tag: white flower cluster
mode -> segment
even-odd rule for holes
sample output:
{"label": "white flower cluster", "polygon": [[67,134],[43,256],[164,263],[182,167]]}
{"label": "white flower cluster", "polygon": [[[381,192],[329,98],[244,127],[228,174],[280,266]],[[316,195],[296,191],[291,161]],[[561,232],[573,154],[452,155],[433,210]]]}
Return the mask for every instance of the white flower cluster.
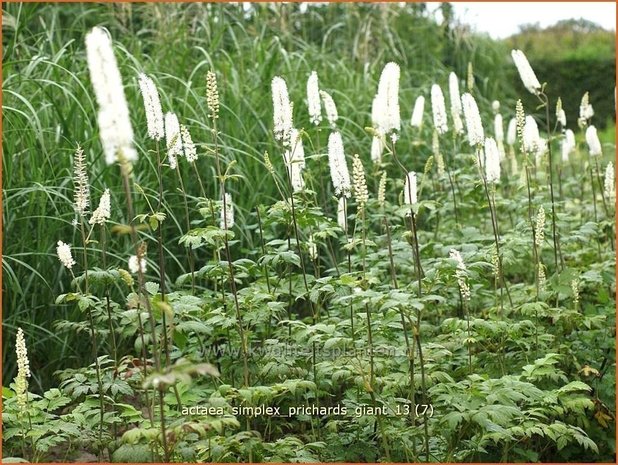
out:
{"label": "white flower cluster", "polygon": [[220,222],[220,229],[232,229],[235,223],[234,214],[234,205],[232,199],[231,194],[226,192],[222,204]]}
{"label": "white flower cluster", "polygon": [[410,123],[411,126],[419,128],[422,126],[423,116],[424,111],[425,99],[423,95],[417,97],[414,105]]}
{"label": "white flower cluster", "polygon": [[293,127],[292,110],[292,105],[290,101],[286,81],[282,78],[277,76],[272,79],[271,87],[272,91],[274,128],[275,138],[280,141],[287,147],[290,143],[290,134]]}
{"label": "white flower cluster", "polygon": [[144,73],[140,73],[138,81],[144,104],[147,122],[148,136],[154,140],[161,140],[164,136],[164,120],[159,95],[156,87],[152,79]]}
{"label": "white flower cluster", "polygon": [[334,132],[330,134],[328,142],[328,153],[330,173],[336,197],[344,196],[349,197],[351,189],[351,183],[348,169],[345,157],[343,144],[341,134],[338,132]]}
{"label": "white flower cluster", "polygon": [[81,216],[84,216],[88,209],[90,202],[90,195],[86,164],[84,152],[82,148],[78,146],[75,153],[74,160],[74,176],[73,180],[74,184],[74,208],[77,214]]}
{"label": "white flower cluster", "polygon": [[614,166],[611,160],[607,165],[605,172],[604,181],[604,189],[605,195],[610,203],[614,203],[616,196],[616,188],[615,179]]}
{"label": "white flower cluster", "polygon": [[561,146],[562,162],[568,162],[570,153],[576,148],[576,144],[574,132],[570,129],[565,130],[565,138],[561,141]]}
{"label": "white flower cluster", "polygon": [[128,268],[131,273],[136,274],[140,272],[140,270],[143,275],[146,271],[146,265],[147,263],[145,258],[143,256],[140,260],[136,255],[131,255],[128,261]]}
{"label": "white flower cluster", "polygon": [[447,116],[444,96],[440,86],[437,84],[433,84],[431,88],[431,101],[434,127],[438,134],[443,134],[448,131]]}
{"label": "white flower cluster", "polygon": [[580,128],[582,128],[589,124],[590,120],[594,115],[594,110],[589,100],[589,92],[586,92],[583,96],[580,104],[578,124]]}
{"label": "white flower cluster", "polygon": [[180,131],[184,155],[189,163],[194,163],[197,159],[197,153],[196,148],[189,131],[185,125],[181,124],[180,127]]}
{"label": "white flower cluster", "polygon": [[368,200],[368,190],[364,170],[363,165],[358,154],[355,154],[353,158],[352,171],[353,184],[354,196],[357,203],[358,208],[362,210],[366,204]]}
{"label": "white flower cluster", "polygon": [[467,132],[468,140],[470,146],[475,147],[482,145],[484,142],[484,132],[482,122],[476,101],[472,95],[468,93],[464,93],[461,98],[462,100],[462,105]]}
{"label": "white flower cluster", "polygon": [[399,88],[400,70],[399,65],[393,62],[389,62],[384,67],[380,77],[377,93],[373,100],[372,109],[372,122],[376,130],[381,134],[385,136],[400,130]]}
{"label": "white flower cluster", "polygon": [[31,375],[29,364],[28,354],[24,334],[22,328],[18,328],[16,338],[16,346],[15,346],[17,362],[17,374],[15,380],[15,390],[17,403],[21,410],[25,409],[27,405],[28,385],[28,379]]}
{"label": "white flower cluster", "polygon": [[138,155],[133,146],[133,132],[121,77],[113,51],[111,37],[105,29],[96,26],[86,36],[87,60],[91,79],[99,107],[98,122],[101,142],[103,147],[107,164],[112,164],[117,161],[124,163],[137,161]]}
{"label": "white flower cluster", "polygon": [[102,225],[110,218],[111,214],[111,207],[110,190],[106,188],[100,199],[99,204],[97,208],[93,213],[89,221],[91,225],[97,224]]}
{"label": "white flower cluster", "polygon": [[459,134],[463,133],[464,129],[463,123],[461,117],[463,111],[462,106],[461,98],[459,88],[459,83],[457,75],[452,71],[449,75],[449,91],[451,107],[451,115],[453,122],[453,126],[456,133]]}
{"label": "white flower cluster", "polygon": [[539,249],[542,248],[544,241],[544,234],[546,217],[544,207],[540,206],[536,217],[535,232],[535,244]]}
{"label": "white flower cluster", "polygon": [[57,244],[56,252],[59,259],[63,266],[70,270],[76,263],[72,256],[71,249],[70,245],[66,244],[59,240]]}
{"label": "white flower cluster", "polygon": [[455,274],[458,284],[462,299],[465,301],[469,301],[471,297],[471,293],[470,288],[467,282],[467,268],[459,251],[455,249],[451,249],[449,253],[449,258],[457,262]]}
{"label": "white flower cluster", "polygon": [[533,94],[538,94],[541,89],[541,85],[537,78],[524,53],[520,50],[512,50],[511,54],[520,76],[521,80],[528,91]]}
{"label": "white flower cluster", "polygon": [[485,138],[485,157],[484,164],[486,181],[491,184],[499,183],[501,171],[500,170],[500,153],[496,141],[492,138]]}
{"label": "white flower cluster", "polygon": [[338,119],[338,115],[337,108],[333,99],[331,95],[325,91],[320,90],[320,94],[324,108],[325,113],[328,121],[331,127],[336,127],[336,123]]}
{"label": "white flower cluster", "polygon": [[165,126],[166,144],[168,156],[168,161],[171,169],[176,169],[177,165],[177,158],[183,154],[182,147],[182,142],[180,130],[180,125],[177,116],[173,113],[169,112],[165,114]]}
{"label": "white flower cluster", "polygon": [[587,129],[585,135],[587,143],[589,148],[589,152],[590,156],[602,156],[602,147],[595,126],[591,125]]}
{"label": "white flower cluster", "polygon": [[308,111],[311,123],[318,126],[322,121],[320,92],[319,87],[318,75],[316,71],[312,71],[307,81],[307,101]]}

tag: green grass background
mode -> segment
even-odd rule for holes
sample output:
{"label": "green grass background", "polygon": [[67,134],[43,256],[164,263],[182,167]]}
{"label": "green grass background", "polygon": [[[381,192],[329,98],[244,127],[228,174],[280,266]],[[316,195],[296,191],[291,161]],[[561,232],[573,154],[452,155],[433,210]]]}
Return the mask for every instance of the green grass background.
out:
{"label": "green grass background", "polygon": [[[234,172],[243,176],[230,187],[237,205],[237,222],[248,226],[237,230],[243,247],[255,247],[251,210],[258,204],[271,204],[278,194],[261,161],[264,151],[278,153],[273,140],[270,80],[278,74],[288,81],[297,128],[310,126],[304,102],[306,79],[312,70],[318,71],[321,87],[333,95],[340,114],[340,127],[348,154],[359,153],[367,159],[371,141],[363,127],[370,125],[370,109],[380,72],[386,61],[397,61],[402,69],[400,98],[403,122],[408,122],[415,98],[421,94],[426,96],[433,81],[447,90],[447,74],[452,71],[465,78],[468,61],[474,63],[476,95],[483,112],[489,114],[491,100],[500,99],[505,120],[512,116],[515,96],[524,92],[510,60],[509,46],[446,24],[437,24],[430,13],[439,4],[377,5],[350,4],[313,7],[301,14],[298,4],[259,5],[250,17],[237,5],[175,4],[4,4],[3,16],[3,318],[3,368],[5,383],[14,376],[15,364],[11,350],[17,326],[23,327],[27,334],[33,375],[30,388],[35,391],[51,386],[55,369],[84,365],[89,356],[89,342],[84,335],[57,333],[51,323],[57,319],[77,320],[70,310],[53,305],[55,297],[66,290],[69,281],[54,252],[57,240],[78,244],[78,233],[73,227],[71,161],[76,144],[81,144],[87,153],[94,202],[106,186],[121,193],[117,167],[105,165],[96,127],[96,108],[85,61],[84,35],[94,25],[106,26],[112,34],[135,130],[140,159],[135,168],[136,182],[152,195],[156,185],[155,158],[147,152],[145,119],[136,76],[142,71],[151,75],[157,84],[165,111],[175,111],[190,129],[201,156],[198,163],[209,195],[214,195],[213,162],[206,154],[211,138],[206,116],[205,75],[210,68],[217,72],[222,105],[220,126],[226,162],[236,161]],[[167,265],[171,277],[184,272],[184,250],[173,240],[167,244],[167,257],[180,257]],[[409,168],[421,171],[423,163],[404,136],[397,149]],[[165,237],[179,237],[186,223],[180,207],[165,224]],[[119,264],[125,261],[130,248],[123,238],[115,238],[112,249]],[[601,117],[597,124],[605,127],[601,137],[607,142],[615,141],[614,120]],[[169,198],[182,202],[172,179],[166,186]],[[113,209],[114,222],[127,222],[123,208]],[[198,195],[197,183],[187,182],[190,195]],[[578,102],[585,88],[576,95],[561,96],[566,100]],[[613,77],[608,75],[605,95],[610,95]],[[124,205],[123,199],[113,197],[111,205]],[[274,155],[275,165],[282,171],[280,160]],[[185,165],[185,180],[193,175]],[[424,116],[429,124],[429,101]],[[577,116],[568,114],[571,125]]]}

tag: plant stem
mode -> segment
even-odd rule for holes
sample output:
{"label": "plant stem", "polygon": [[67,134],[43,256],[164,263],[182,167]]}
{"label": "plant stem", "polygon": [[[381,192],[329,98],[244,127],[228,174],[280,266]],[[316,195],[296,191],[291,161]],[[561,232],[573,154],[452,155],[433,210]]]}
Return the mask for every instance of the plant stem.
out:
{"label": "plant stem", "polygon": [[539,93],[539,98],[545,107],[546,117],[546,127],[548,138],[547,144],[548,148],[549,172],[549,181],[552,216],[552,232],[554,251],[554,258],[556,270],[558,270],[558,256],[560,255],[561,268],[564,268],[563,259],[562,257],[558,240],[558,235],[556,225],[556,214],[553,181],[553,177],[552,146],[551,142],[552,136],[552,132],[550,127],[549,106],[549,101],[547,95],[543,93]]}
{"label": "plant stem", "polygon": [[[127,202],[127,210],[130,228],[131,239],[133,243],[139,264],[143,254],[138,241],[136,228],[133,222],[134,216],[132,197],[130,186],[131,165],[127,162],[121,162],[121,173],[125,195]],[[143,271],[141,266],[138,266],[138,288],[145,301],[152,333],[153,355],[156,371],[161,372],[161,365],[157,345],[158,339],[156,335],[156,326],[151,306],[150,298],[145,288]],[[167,446],[167,441],[164,415],[164,411],[161,409],[161,419],[162,445],[164,452],[164,461],[169,463],[169,452]]]}
{"label": "plant stem", "polygon": [[[180,170],[179,166],[176,167],[180,185],[183,196],[183,200],[185,211],[187,234],[190,230],[190,217],[186,192],[183,179]],[[192,295],[195,295],[195,268],[194,257],[191,244],[187,251],[187,256],[189,263],[190,268],[191,276]]]}
{"label": "plant stem", "polygon": [[[260,238],[262,253],[263,258],[266,254],[265,246],[264,242],[263,229],[261,220],[261,216],[259,211],[259,207],[256,206],[256,211],[258,222],[259,229],[260,233]],[[270,282],[268,270],[268,267],[265,263],[264,267],[264,272],[266,280],[267,288],[269,294],[271,293]]]}
{"label": "plant stem", "polygon": [[225,184],[225,180],[222,173],[218,143],[217,118],[213,118],[213,134],[215,146],[215,156],[217,176],[219,180],[220,189],[220,193],[222,197],[223,207],[223,225],[226,232],[224,236],[224,244],[230,279],[230,286],[232,291],[235,307],[239,334],[241,341],[241,345],[243,361],[243,376],[244,386],[248,387],[250,383],[248,362],[247,343],[242,316],[239,303],[236,286],[231,254],[229,246],[228,232],[227,204]]}

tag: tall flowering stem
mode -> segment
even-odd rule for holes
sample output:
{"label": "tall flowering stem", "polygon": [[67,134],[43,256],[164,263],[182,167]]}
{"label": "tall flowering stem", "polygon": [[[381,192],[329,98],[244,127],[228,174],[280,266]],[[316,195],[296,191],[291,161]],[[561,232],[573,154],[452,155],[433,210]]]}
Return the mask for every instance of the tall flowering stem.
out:
{"label": "tall flowering stem", "polygon": [[469,308],[468,303],[471,297],[471,293],[467,278],[467,269],[460,252],[455,249],[451,249],[449,252],[449,258],[456,262],[456,267],[455,276],[457,280],[460,303],[463,311],[465,312],[467,324],[468,340],[466,344],[468,349],[468,361],[470,374],[473,374],[472,363],[471,340],[471,332]]}
{"label": "tall flowering stem", "polygon": [[556,225],[557,221],[557,216],[555,202],[553,175],[553,151],[551,141],[552,141],[553,133],[550,126],[550,109],[549,100],[546,94],[541,90],[538,95],[539,99],[545,107],[545,119],[546,129],[548,136],[547,147],[548,153],[549,175],[549,182],[551,205],[552,233],[554,257],[554,263],[557,271],[559,262],[561,269],[565,268],[560,247],[559,236]]}
{"label": "tall flowering stem", "polygon": [[[184,155],[181,126],[175,113],[169,112],[165,114],[165,127],[166,147],[169,167],[177,173],[182,194],[185,213],[187,231],[190,231],[190,219],[188,201],[183,179],[179,166],[178,159]],[[190,268],[191,278],[192,293],[195,293],[195,269],[194,258],[191,244],[186,253]],[[197,176],[200,186],[202,196],[206,197],[201,179],[196,167]]]}
{"label": "tall flowering stem", "polygon": [[[422,298],[422,280],[423,274],[420,259],[420,250],[418,238],[416,219],[416,210],[418,209],[417,186],[416,173],[412,172],[408,172],[405,176],[404,189],[404,203],[410,206],[409,217],[415,252],[415,260],[417,271],[418,298]],[[413,331],[416,346],[418,350],[421,373],[421,387],[423,395],[423,403],[427,403],[426,377],[425,372],[424,358],[422,350],[420,328],[421,330],[421,311],[417,308],[416,317],[416,323]],[[429,436],[426,413],[426,410],[423,414],[424,418],[424,435],[426,459],[429,463],[430,459]]]}
{"label": "tall flowering stem", "polygon": [[500,280],[502,284],[500,288],[500,306],[503,311],[503,290],[506,292],[509,303],[512,307],[512,301],[507,282],[504,276],[504,270],[500,245],[500,235],[495,200],[496,185],[500,180],[500,172],[499,153],[495,140],[491,138],[487,138],[485,142],[485,161],[483,162],[481,158],[482,148],[478,146],[476,149],[478,162],[481,176],[489,208],[493,231],[497,264],[497,280]]}
{"label": "tall flowering stem", "polygon": [[564,268],[563,258],[560,249],[556,224],[557,220],[556,214],[555,201],[553,182],[553,153],[551,141],[553,134],[550,125],[550,108],[548,96],[544,93],[544,86],[541,85],[527,59],[521,50],[513,50],[511,53],[523,83],[527,90],[538,98],[545,110],[545,121],[548,140],[547,143],[549,171],[549,184],[551,204],[552,232],[555,270],[558,270],[559,256],[560,260],[561,268]]}
{"label": "tall flowering stem", "polygon": [[[357,208],[357,217],[360,217],[361,240],[363,249],[362,256],[362,268],[363,282],[366,282],[366,257],[367,253],[366,236],[366,204],[368,200],[368,192],[363,165],[358,154],[355,154],[353,158],[353,193]],[[376,395],[375,370],[372,323],[371,318],[371,312],[368,302],[364,303],[367,322],[368,352],[369,350],[370,369],[368,387],[373,406],[377,409],[378,404]],[[386,462],[390,461],[390,450],[388,441],[384,431],[382,419],[381,415],[377,415],[377,423],[385,450]]]}
{"label": "tall flowering stem", "polygon": [[[98,450],[100,455],[102,453],[103,445],[104,404],[103,393],[103,388],[100,365],[98,358],[98,345],[95,326],[91,306],[87,307],[92,344],[92,349],[97,379],[99,398],[99,412],[100,410],[99,423]],[[73,268],[76,263],[72,255],[71,246],[58,240],[56,250],[57,257],[64,267],[68,269],[72,277],[78,288],[80,295],[82,290],[76,279]],[[87,285],[86,273],[84,277]]]}
{"label": "tall flowering stem", "polygon": [[[388,217],[384,210],[387,177],[384,171],[380,180],[378,192],[378,200],[383,218],[383,222],[386,233],[390,268],[391,282],[393,289],[400,289],[397,278],[392,245],[392,236],[390,224]],[[414,403],[414,394],[415,389],[414,372],[414,347],[410,340],[408,333],[408,328],[410,325],[406,322],[406,318],[402,307],[399,307],[399,311],[406,349],[406,355],[408,359],[410,380],[410,400]],[[413,445],[415,461],[416,459],[416,445],[414,441]]]}
{"label": "tall flowering stem", "polygon": [[[133,207],[131,185],[132,162],[137,161],[137,153],[133,146],[133,133],[121,77],[114,54],[109,33],[101,28],[95,26],[86,37],[87,59],[90,72],[90,76],[99,106],[99,128],[107,164],[118,162],[120,166],[123,187],[127,201],[127,212],[130,224],[131,239],[136,251],[136,255],[140,256],[140,244],[137,237],[137,233],[133,220],[135,216]],[[139,289],[143,296],[148,310],[153,342],[153,354],[156,370],[160,371],[161,367],[157,344],[156,327],[149,296],[145,289],[145,282],[141,266],[138,275]],[[159,392],[161,436],[164,462],[169,462],[169,451],[167,445],[167,440],[164,409],[163,392]]]}
{"label": "tall flowering stem", "polygon": [[[28,380],[31,376],[27,348],[24,335],[22,328],[18,328],[16,339],[15,348],[17,363],[17,374],[14,380],[15,386],[16,401],[19,408],[18,417],[21,422],[21,434],[23,439],[22,444],[22,452],[24,459],[26,456],[25,445],[27,433],[23,424],[24,413],[28,423],[28,431],[32,431],[32,425],[29,407]],[[35,454],[34,439],[30,436],[31,452],[33,456]]]}
{"label": "tall flowering stem", "polygon": [[[304,257],[301,246],[300,237],[296,215],[296,211],[294,195],[298,190],[298,177],[302,180],[302,176],[298,171],[304,164],[304,151],[302,145],[301,134],[293,128],[290,132],[291,149],[289,157],[291,162],[287,170],[288,174],[288,185],[290,196],[289,196],[292,219],[292,225],[297,247],[304,287],[309,299],[313,324],[315,325],[319,319],[319,315],[315,308],[314,304],[309,295],[310,291],[307,279],[306,269]],[[319,399],[317,371],[317,349],[315,340],[312,344],[312,361],[314,382],[316,385],[316,403],[319,407]],[[295,157],[298,157],[297,167],[292,167]]]}
{"label": "tall flowering stem", "polygon": [[[227,232],[231,227],[228,216],[229,209],[228,204],[228,196],[226,195],[225,176],[222,171],[219,150],[217,122],[219,117],[219,98],[217,86],[216,76],[213,71],[208,71],[207,76],[207,102],[209,110],[209,116],[212,122],[212,130],[214,142],[215,163],[217,176],[220,188],[220,193],[222,200],[222,226]],[[235,276],[229,244],[228,234],[224,234],[224,245],[228,266],[230,281],[230,286],[232,291],[236,314],[239,335],[241,340],[241,350],[243,362],[243,383],[245,387],[250,386],[250,378],[248,362],[248,343],[245,330],[236,287]]]}
{"label": "tall flowering stem", "polygon": [[[101,197],[98,206],[93,213],[89,221],[91,228],[88,238],[91,235],[96,225],[100,225],[101,249],[101,253],[103,269],[107,269],[107,249],[106,224],[111,215],[111,201],[110,190],[106,188]],[[108,324],[113,357],[116,368],[118,367],[118,353],[115,332],[112,315],[109,286],[105,285],[105,292],[106,307],[108,319]]]}

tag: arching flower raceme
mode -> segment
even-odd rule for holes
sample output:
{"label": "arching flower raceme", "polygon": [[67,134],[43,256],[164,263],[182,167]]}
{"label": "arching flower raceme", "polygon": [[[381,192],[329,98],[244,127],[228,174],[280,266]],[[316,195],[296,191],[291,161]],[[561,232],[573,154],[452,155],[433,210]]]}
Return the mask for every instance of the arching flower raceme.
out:
{"label": "arching flower raceme", "polygon": [[82,148],[78,146],[75,152],[74,159],[74,175],[73,179],[74,187],[74,209],[79,216],[84,216],[86,213],[90,204],[90,191],[84,152]]}
{"label": "arching flower raceme", "polygon": [[445,134],[448,130],[447,117],[444,97],[441,89],[439,85],[433,83],[431,90],[431,101],[433,117],[434,126],[438,134]]}
{"label": "arching flower raceme", "polygon": [[462,96],[462,105],[467,132],[469,145],[473,147],[482,145],[484,142],[484,132],[482,122],[476,101],[472,95],[468,93],[464,93]]}
{"label": "arching flower raceme", "polygon": [[24,334],[22,328],[18,328],[16,338],[15,348],[17,363],[17,374],[15,378],[15,391],[17,404],[22,412],[27,406],[28,384],[28,379],[31,375],[29,364],[28,354]]}
{"label": "arching flower raceme", "polygon": [[146,271],[147,263],[145,258],[143,256],[140,261],[136,255],[131,255],[128,261],[128,268],[131,273],[136,274],[140,272],[140,270],[143,275]]}
{"label": "arching flower raceme", "polygon": [[594,110],[592,106],[589,101],[589,92],[586,92],[583,96],[580,104],[580,108],[578,124],[582,128],[586,126],[594,115]]}
{"label": "arching flower raceme", "polygon": [[607,165],[604,178],[604,189],[605,195],[609,202],[614,202],[616,197],[616,188],[615,179],[614,166],[611,160]]}
{"label": "arching flower raceme", "polygon": [[400,69],[398,64],[390,62],[385,65],[381,74],[378,86],[378,90],[373,102],[372,111],[372,121],[374,128],[384,135],[399,131],[401,124],[400,120],[399,97],[399,89]]}
{"label": "arching flower raceme", "polygon": [[522,133],[522,147],[524,151],[531,154],[536,153],[540,150],[542,146],[538,126],[536,122],[532,116],[529,115],[525,117],[525,121]]}
{"label": "arching flower raceme", "polygon": [[180,126],[180,130],[183,152],[188,162],[192,163],[196,161],[198,157],[195,145],[190,134],[188,130],[185,126],[181,124]]}
{"label": "arching flower raceme", "polygon": [[404,203],[407,205],[413,205],[417,203],[417,178],[415,172],[410,172],[405,176],[404,187]]}
{"label": "arching flower raceme", "polygon": [[322,122],[321,105],[321,100],[320,96],[318,76],[316,71],[312,71],[307,81],[307,102],[309,117],[312,124],[318,125]]}
{"label": "arching flower raceme", "polygon": [[537,78],[524,53],[520,50],[512,50],[511,54],[520,76],[521,80],[528,91],[533,94],[538,94],[541,88],[541,85]]}
{"label": "arching flower raceme", "polygon": [[343,196],[350,197],[351,185],[349,173],[345,157],[342,139],[340,132],[334,132],[330,134],[328,142],[328,155],[331,178],[336,196]]}
{"label": "arching flower raceme", "polygon": [[72,256],[71,250],[71,246],[61,241],[58,241],[56,251],[58,257],[63,266],[64,266],[68,269],[72,269],[72,268],[76,263]]}
{"label": "arching flower raceme", "polygon": [[97,208],[93,213],[88,223],[92,225],[96,224],[103,225],[110,218],[111,214],[111,207],[110,190],[106,188],[100,199],[99,204]]}
{"label": "arching flower raceme", "polygon": [[469,301],[471,296],[471,292],[469,286],[467,282],[467,268],[459,251],[455,249],[451,249],[449,253],[449,258],[453,260],[457,263],[456,267],[455,276],[457,280],[462,299],[465,301]]}
{"label": "arching flower raceme", "polygon": [[491,184],[497,184],[500,180],[500,153],[496,141],[492,138],[486,138],[485,143],[485,160],[484,164],[486,181]]}
{"label": "arching flower raceme", "polygon": [[353,186],[354,196],[358,207],[361,211],[364,208],[368,200],[368,190],[363,165],[358,154],[355,154],[353,158],[352,172],[353,174]]}
{"label": "arching flower raceme", "polygon": [[517,138],[517,123],[515,118],[511,118],[508,125],[506,141],[508,145],[512,146],[516,144]]}
{"label": "arching flower raceme", "polygon": [[220,220],[220,229],[232,229],[235,223],[234,212],[234,206],[231,194],[229,193],[225,193],[224,201],[222,201],[222,204]]}
{"label": "arching flower raceme", "polygon": [[177,165],[177,157],[183,155],[182,145],[182,141],[179,122],[177,116],[173,113],[169,112],[165,114],[165,123],[166,143],[168,155],[168,161],[171,169],[176,169]]}
{"label": "arching flower raceme", "polygon": [[320,90],[319,93],[323,103],[326,116],[329,123],[332,128],[336,127],[336,123],[338,119],[338,114],[336,105],[331,95],[325,91]]}
{"label": "arching flower raceme", "polygon": [[207,73],[206,78],[207,87],[206,90],[207,106],[209,110],[209,117],[214,120],[218,119],[219,115],[219,96],[216,76],[213,71],[209,70]]}
{"label": "arching flower raceme", "polygon": [[138,157],[137,153],[133,146],[133,132],[121,77],[113,50],[111,38],[108,32],[102,28],[96,26],[87,34],[85,39],[89,71],[97,102],[99,106],[98,121],[101,142],[104,150],[106,163],[111,165],[115,162],[128,163],[136,161]]}
{"label": "arching flower raceme", "polygon": [[535,245],[540,248],[542,247],[544,242],[545,224],[546,218],[544,209],[542,205],[539,208],[536,218],[535,227]]}
{"label": "arching flower raceme", "polygon": [[148,136],[149,137],[154,140],[161,140],[164,136],[164,123],[162,110],[158,91],[152,79],[144,73],[140,73],[138,79],[139,85],[143,100],[147,122]]}
{"label": "arching flower raceme", "polygon": [[425,101],[424,96],[418,96],[415,102],[410,122],[411,126],[419,128],[422,126]]}
{"label": "arching flower raceme", "polygon": [[566,120],[566,115],[564,110],[562,106],[562,101],[560,97],[559,97],[556,104],[556,116],[557,120],[561,125],[563,129],[566,125],[567,121]]}
{"label": "arching flower raceme", "polygon": [[567,129],[565,132],[565,138],[561,141],[561,146],[562,162],[568,162],[570,154],[576,147],[575,135],[571,129]]}
{"label": "arching flower raceme", "polygon": [[517,130],[517,134],[520,139],[520,143],[523,144],[523,133],[526,120],[526,116],[523,105],[522,100],[518,99],[516,103],[515,113],[515,117]]}
{"label": "arching flower raceme", "polygon": [[451,115],[453,122],[453,127],[456,133],[459,134],[463,133],[464,129],[463,123],[461,118],[462,112],[462,108],[461,97],[459,89],[459,83],[457,75],[452,71],[449,75],[449,90]]}
{"label": "arching flower raceme", "polygon": [[274,131],[276,140],[278,140],[284,143],[284,145],[289,145],[290,139],[290,133],[293,127],[292,110],[292,105],[289,98],[287,85],[284,79],[278,76],[273,78],[271,85],[272,90],[273,108]]}
{"label": "arching flower raceme", "polygon": [[602,155],[602,147],[598,136],[597,131],[595,126],[591,125],[587,129],[585,134],[587,143],[589,148],[589,152],[590,156],[598,156]]}

